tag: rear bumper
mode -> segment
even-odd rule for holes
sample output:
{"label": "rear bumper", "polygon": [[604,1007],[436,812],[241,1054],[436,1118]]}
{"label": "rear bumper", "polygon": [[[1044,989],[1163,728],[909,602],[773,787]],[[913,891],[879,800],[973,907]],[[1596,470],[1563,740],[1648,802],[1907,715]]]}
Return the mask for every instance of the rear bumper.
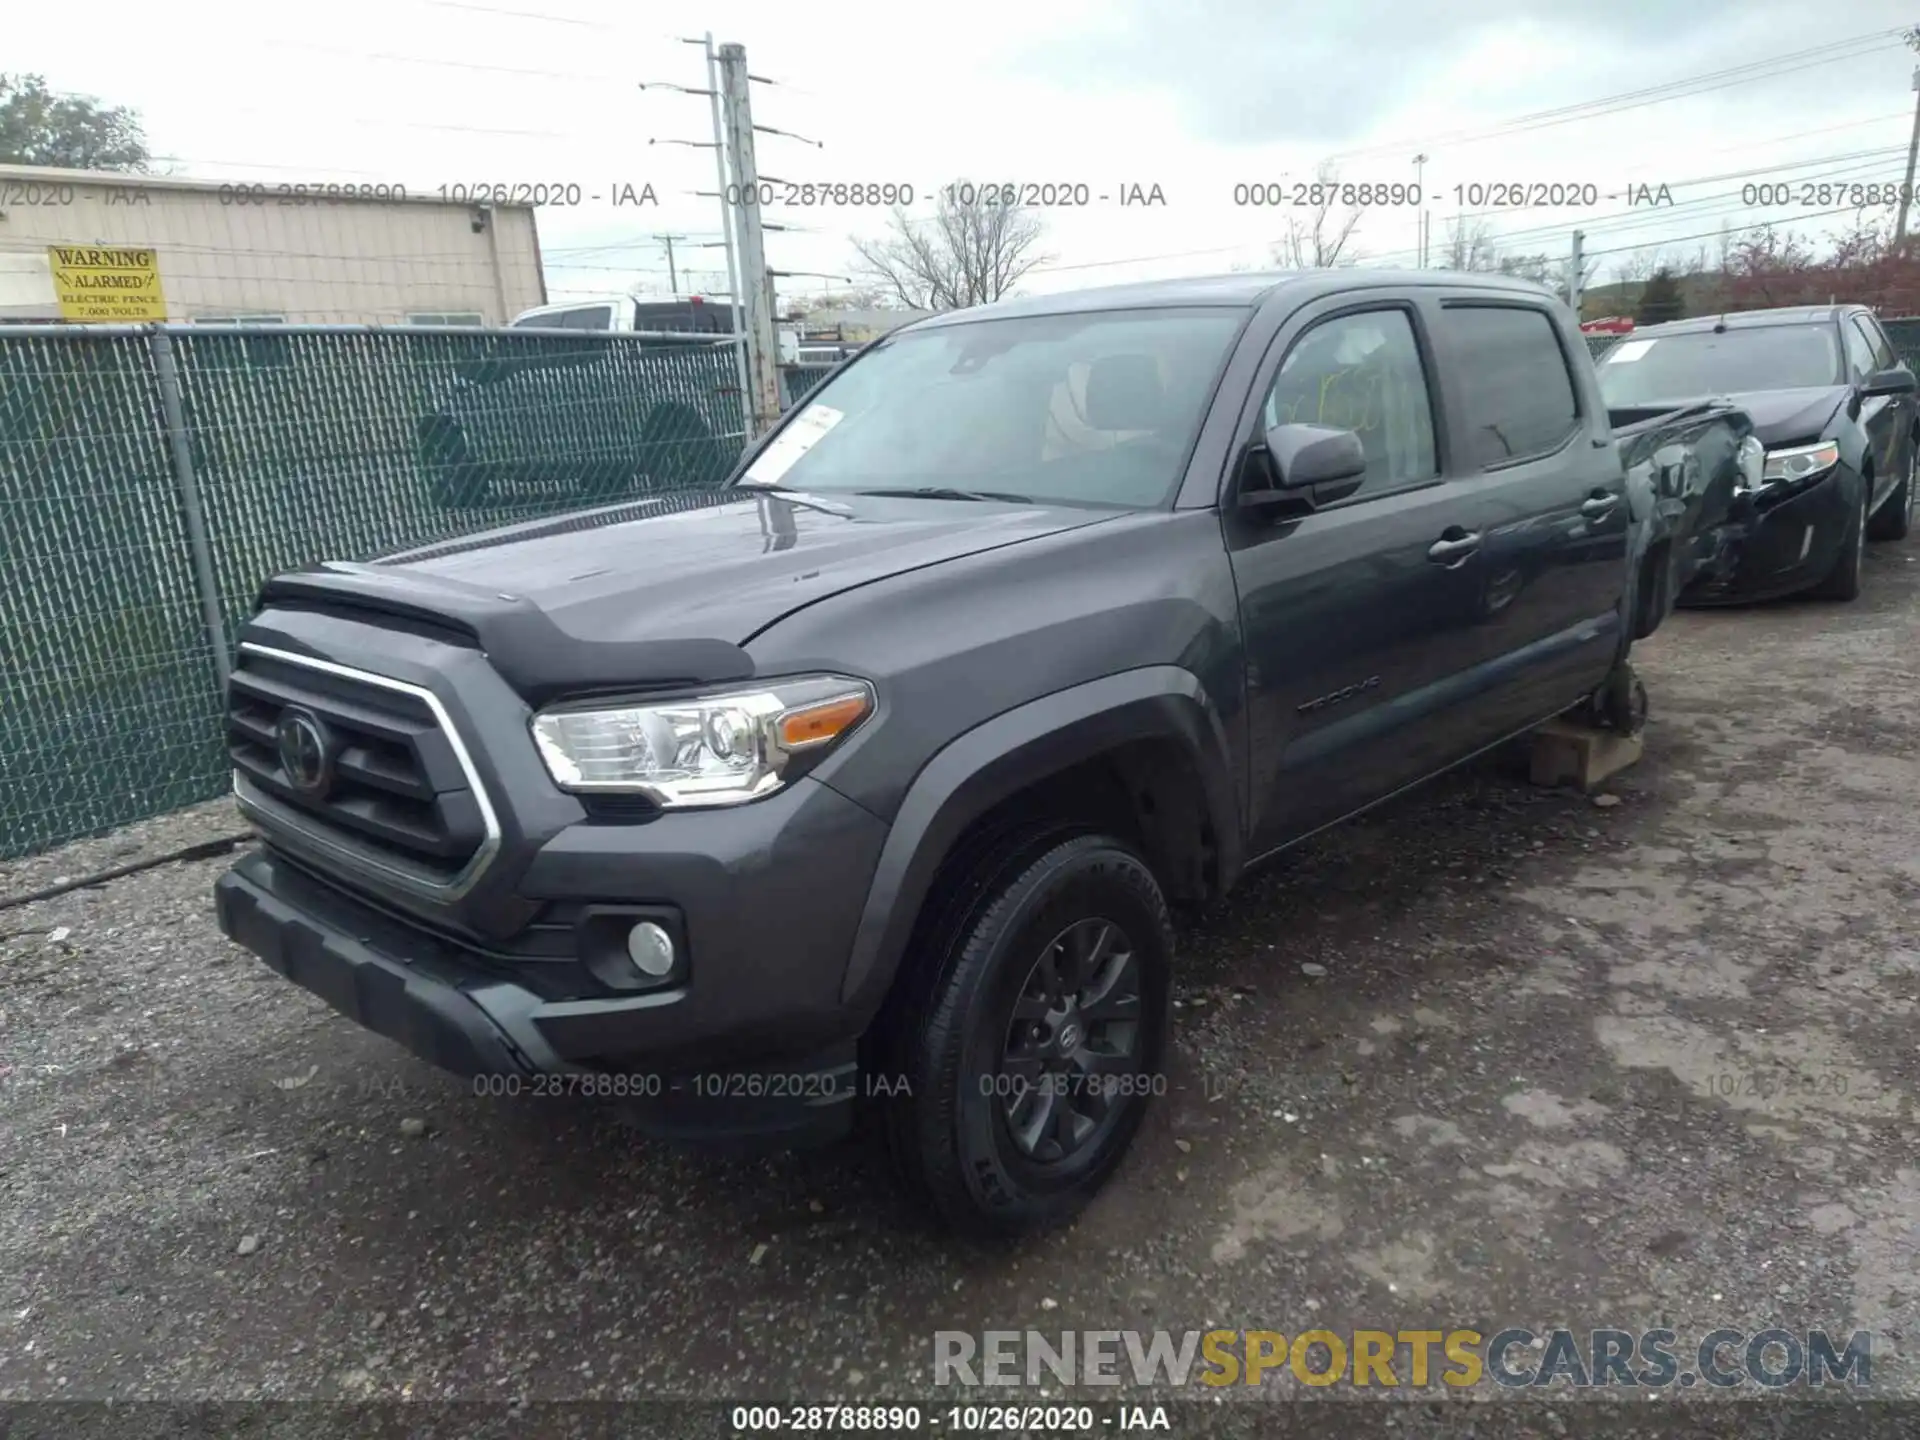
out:
{"label": "rear bumper", "polygon": [[1858,507],[1863,478],[1843,465],[1802,493],[1726,527],[1720,539],[1720,558],[1700,574],[1680,598],[1688,606],[1747,603],[1797,593],[1819,583],[1832,570]]}
{"label": "rear bumper", "polygon": [[473,1079],[475,1094],[613,1099],[646,1131],[687,1140],[772,1139],[794,1144],[829,1139],[848,1129],[858,1082],[854,1042],[842,1042],[797,1055],[729,1059],[710,1068],[683,1064],[653,1070],[641,1062],[613,1066],[570,1052],[577,1037],[624,1029],[648,1009],[671,1008],[670,995],[551,1001],[489,969],[484,957],[385,914],[262,849],[243,858],[215,883],[219,928],[282,976],[318,996],[349,1019],[443,1069]]}

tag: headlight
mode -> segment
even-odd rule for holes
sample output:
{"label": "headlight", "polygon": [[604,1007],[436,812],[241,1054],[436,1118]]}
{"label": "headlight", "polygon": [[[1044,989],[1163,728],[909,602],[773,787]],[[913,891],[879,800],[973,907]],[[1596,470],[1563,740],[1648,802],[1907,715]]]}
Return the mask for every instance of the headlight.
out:
{"label": "headlight", "polygon": [[1757,438],[1749,434],[1741,440],[1737,453],[1740,476],[1736,488],[1747,491],[1757,491],[1764,482],[1766,459],[1764,447]]}
{"label": "headlight", "polygon": [[615,708],[556,708],[533,717],[533,740],[557,786],[572,792],[611,792],[643,794],[664,807],[737,804],[778,790],[800,765],[850,732],[874,710],[874,692],[866,682],[841,676],[809,676],[747,688]]}
{"label": "headlight", "polygon": [[1763,483],[1794,482],[1810,479],[1823,473],[1837,464],[1840,457],[1839,446],[1831,441],[1816,444],[1791,447],[1769,451],[1766,458]]}

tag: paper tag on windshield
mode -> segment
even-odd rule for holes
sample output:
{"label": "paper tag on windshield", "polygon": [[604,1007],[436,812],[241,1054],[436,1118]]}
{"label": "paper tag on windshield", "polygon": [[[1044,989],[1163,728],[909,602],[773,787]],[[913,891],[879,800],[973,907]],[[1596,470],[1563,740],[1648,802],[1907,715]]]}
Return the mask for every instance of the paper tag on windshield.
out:
{"label": "paper tag on windshield", "polygon": [[818,403],[809,406],[785,426],[778,435],[757,457],[742,477],[740,484],[776,484],[795,463],[844,417],[844,412]]}
{"label": "paper tag on windshield", "polygon": [[1622,341],[1603,354],[1606,363],[1622,363],[1637,360],[1652,347],[1655,341],[1648,339]]}

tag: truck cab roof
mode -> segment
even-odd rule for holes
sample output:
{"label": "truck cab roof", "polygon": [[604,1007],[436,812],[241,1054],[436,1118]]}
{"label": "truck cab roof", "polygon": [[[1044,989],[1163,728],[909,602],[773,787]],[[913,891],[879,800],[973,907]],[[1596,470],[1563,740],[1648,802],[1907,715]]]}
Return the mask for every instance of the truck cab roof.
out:
{"label": "truck cab roof", "polygon": [[1511,293],[1536,298],[1552,291],[1535,282],[1504,275],[1442,271],[1339,268],[1256,272],[1125,283],[1007,300],[946,313],[915,322],[914,329],[990,319],[1131,309],[1221,306],[1255,307],[1284,293],[1301,303],[1324,295],[1371,288],[1417,286]]}

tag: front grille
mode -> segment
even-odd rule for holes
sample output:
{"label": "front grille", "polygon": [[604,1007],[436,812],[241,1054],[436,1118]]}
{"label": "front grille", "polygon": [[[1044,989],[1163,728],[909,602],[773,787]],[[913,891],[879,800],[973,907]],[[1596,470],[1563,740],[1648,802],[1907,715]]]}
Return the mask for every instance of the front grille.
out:
{"label": "front grille", "polygon": [[499,838],[496,818],[469,758],[438,701],[426,690],[392,679],[265,647],[243,643],[228,689],[227,732],[237,796],[268,834],[438,897],[465,893],[491,858]]}

